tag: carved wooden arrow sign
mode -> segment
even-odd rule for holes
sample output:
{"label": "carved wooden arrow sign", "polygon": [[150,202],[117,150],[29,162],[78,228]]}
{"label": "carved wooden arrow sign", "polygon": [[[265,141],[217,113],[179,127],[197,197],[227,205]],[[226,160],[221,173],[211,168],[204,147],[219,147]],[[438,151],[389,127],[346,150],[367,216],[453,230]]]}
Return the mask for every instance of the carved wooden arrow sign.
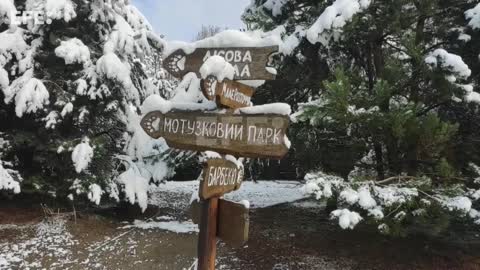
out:
{"label": "carved wooden arrow sign", "polygon": [[239,167],[231,161],[225,159],[217,158],[215,159],[210,159],[206,161],[203,171],[203,178],[200,184],[199,195],[201,199],[208,199],[214,197],[220,197],[225,194],[232,191],[239,189],[243,180],[244,174],[244,170],[243,166]]}
{"label": "carved wooden arrow sign", "polygon": [[153,111],[144,116],[141,122],[142,127],[148,135],[154,138],[158,138],[163,137],[170,147],[181,149],[199,151],[213,151],[224,154],[229,154],[242,157],[265,158],[280,159],[288,152],[286,132],[288,127],[289,121],[288,117],[274,114],[244,115],[207,113],[199,111],[171,112],[164,114],[159,111]]}
{"label": "carved wooden arrow sign", "polygon": [[164,61],[164,66],[173,77],[182,78],[186,73],[193,72],[200,76],[199,72],[200,68],[207,59],[212,56],[217,55],[221,56],[234,67],[235,73],[234,80],[274,80],[276,75],[268,71],[266,66],[270,55],[278,50],[278,46],[272,46],[268,47],[237,47],[215,48],[196,48],[191,54],[187,54],[181,49],[175,51],[168,56]]}
{"label": "carved wooden arrow sign", "polygon": [[226,107],[234,109],[240,108],[247,107],[251,105],[251,98],[255,91],[252,87],[239,83],[235,81],[227,80],[222,81],[224,82],[218,82],[215,77],[210,77],[202,81],[202,91],[208,100],[214,100],[217,96],[217,103]]}

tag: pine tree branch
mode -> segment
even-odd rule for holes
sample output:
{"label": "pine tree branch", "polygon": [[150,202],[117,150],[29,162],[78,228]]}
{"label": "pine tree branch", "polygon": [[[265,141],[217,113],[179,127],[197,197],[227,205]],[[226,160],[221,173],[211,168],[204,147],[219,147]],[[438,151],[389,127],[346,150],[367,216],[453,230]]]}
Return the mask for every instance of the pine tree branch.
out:
{"label": "pine tree branch", "polygon": [[383,185],[388,184],[393,181],[397,180],[399,182],[403,180],[411,180],[416,179],[416,177],[410,176],[393,176],[395,177],[390,177],[383,180],[373,182],[376,184]]}

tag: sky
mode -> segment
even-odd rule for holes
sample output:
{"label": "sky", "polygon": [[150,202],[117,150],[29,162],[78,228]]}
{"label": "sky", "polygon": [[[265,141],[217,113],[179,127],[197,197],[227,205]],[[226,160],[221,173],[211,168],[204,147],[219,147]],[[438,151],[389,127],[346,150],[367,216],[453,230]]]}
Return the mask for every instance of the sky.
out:
{"label": "sky", "polygon": [[154,28],[156,33],[164,35],[167,40],[175,40],[192,41],[203,25],[212,25],[219,26],[223,28],[236,29],[244,28],[244,25],[240,18],[245,8],[250,2],[250,0],[132,0],[131,2],[140,10],[149,21]]}

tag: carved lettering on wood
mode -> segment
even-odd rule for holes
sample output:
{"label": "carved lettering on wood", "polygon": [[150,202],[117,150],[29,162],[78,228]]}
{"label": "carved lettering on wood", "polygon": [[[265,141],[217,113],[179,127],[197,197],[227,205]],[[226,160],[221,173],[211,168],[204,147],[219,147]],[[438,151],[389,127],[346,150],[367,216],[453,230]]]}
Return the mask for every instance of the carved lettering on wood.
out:
{"label": "carved lettering on wood", "polygon": [[210,100],[215,100],[217,97],[217,103],[232,109],[247,107],[251,105],[251,98],[254,93],[254,88],[240,83],[235,81],[227,80],[222,81],[224,82],[218,82],[215,77],[210,77],[202,81],[202,91],[206,97]]}
{"label": "carved lettering on wood", "polygon": [[272,46],[268,47],[238,47],[216,48],[196,48],[191,54],[187,54],[181,49],[175,51],[168,56],[164,61],[164,66],[173,77],[182,78],[186,73],[193,72],[200,76],[199,71],[204,62],[210,57],[216,55],[221,56],[234,67],[235,73],[234,80],[274,80],[276,75],[268,71],[266,66],[270,55],[278,50],[278,46]]}
{"label": "carved lettering on wood", "polygon": [[220,197],[224,194],[239,189],[243,180],[244,174],[244,170],[243,166],[239,167],[234,163],[225,159],[215,158],[217,159],[210,159],[206,161],[203,171],[203,176],[202,180],[200,184],[199,193],[200,198],[204,199],[208,199],[214,197]]}
{"label": "carved lettering on wood", "polygon": [[207,113],[199,111],[171,112],[164,114],[159,111],[153,111],[144,116],[141,122],[142,127],[148,135],[154,138],[158,138],[163,137],[170,147],[187,150],[200,151],[214,151],[223,154],[228,154],[240,157],[265,158],[280,159],[288,152],[286,132],[289,124],[289,119],[285,116],[269,114],[265,115],[244,115]]}

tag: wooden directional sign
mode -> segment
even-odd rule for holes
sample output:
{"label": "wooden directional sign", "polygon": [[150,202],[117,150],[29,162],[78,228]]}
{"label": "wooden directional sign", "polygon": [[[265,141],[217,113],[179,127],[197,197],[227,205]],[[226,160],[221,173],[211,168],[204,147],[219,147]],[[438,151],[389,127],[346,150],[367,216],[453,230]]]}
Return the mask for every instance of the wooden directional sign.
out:
{"label": "wooden directional sign", "polygon": [[182,78],[186,73],[193,72],[199,75],[200,68],[207,59],[212,56],[217,55],[221,56],[234,67],[235,73],[234,80],[271,80],[275,79],[275,74],[270,73],[266,67],[270,55],[278,50],[278,46],[271,46],[269,47],[237,47],[215,48],[196,48],[191,54],[187,54],[181,49],[175,51],[168,56],[164,61],[164,67],[168,70],[170,74],[178,78]]}
{"label": "wooden directional sign", "polygon": [[[248,240],[249,228],[249,209],[242,204],[229,201],[220,198],[218,204],[218,209],[217,236],[227,244],[233,247],[240,247],[246,244]],[[201,208],[203,202],[193,201],[190,207],[190,213],[194,224],[199,224]]]}
{"label": "wooden directional sign", "polygon": [[210,77],[202,81],[202,91],[206,97],[210,100],[215,100],[216,97],[218,97],[217,102],[221,105],[234,109],[240,108],[247,107],[251,105],[251,98],[255,91],[252,87],[239,83],[235,81],[227,80],[222,81],[224,82],[218,82],[215,77]]}
{"label": "wooden directional sign", "polygon": [[214,151],[220,153],[243,157],[264,158],[281,159],[288,151],[286,144],[286,133],[289,122],[288,117],[274,114],[248,115],[223,114],[207,113],[198,111],[171,112],[164,114],[159,111],[154,111],[149,113],[142,118],[141,125],[147,134],[154,138],[158,138],[163,137],[169,146],[174,148],[197,151]]}
{"label": "wooden directional sign", "polygon": [[214,197],[221,197],[223,194],[239,189],[243,180],[244,174],[244,170],[243,166],[239,167],[234,163],[225,159],[217,158],[215,159],[210,159],[206,161],[203,171],[203,178],[200,184],[199,193],[200,198],[204,199],[208,199]]}

